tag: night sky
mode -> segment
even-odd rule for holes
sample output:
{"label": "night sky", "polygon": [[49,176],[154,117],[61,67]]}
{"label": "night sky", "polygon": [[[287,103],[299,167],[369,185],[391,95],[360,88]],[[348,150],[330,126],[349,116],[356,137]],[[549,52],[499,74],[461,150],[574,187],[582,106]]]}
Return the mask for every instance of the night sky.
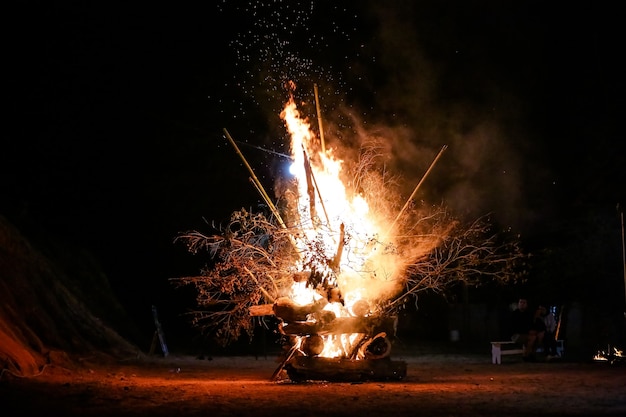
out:
{"label": "night sky", "polygon": [[268,190],[285,169],[288,144],[279,113],[287,97],[285,81],[295,81],[297,95],[315,126],[313,84],[318,84],[329,144],[335,132],[363,129],[390,136],[389,166],[405,179],[407,197],[443,144],[449,147],[417,198],[446,203],[462,217],[493,212],[496,223],[518,233],[535,247],[559,240],[563,224],[573,224],[581,213],[610,213],[618,220],[619,205],[625,204],[624,92],[623,36],[617,4],[597,2],[559,6],[539,2],[465,1],[390,1],[297,1],[205,2],[201,5],[131,4],[112,2],[21,2],[4,16],[11,22],[4,62],[8,126],[0,150],[0,212],[19,225],[35,225],[94,253],[122,300],[133,313],[150,315],[149,304],[167,305],[173,295],[167,278],[197,273],[203,262],[172,242],[179,232],[205,227],[205,221],[224,221],[233,210],[256,206],[262,201],[248,179],[249,174],[222,133],[227,128]]}

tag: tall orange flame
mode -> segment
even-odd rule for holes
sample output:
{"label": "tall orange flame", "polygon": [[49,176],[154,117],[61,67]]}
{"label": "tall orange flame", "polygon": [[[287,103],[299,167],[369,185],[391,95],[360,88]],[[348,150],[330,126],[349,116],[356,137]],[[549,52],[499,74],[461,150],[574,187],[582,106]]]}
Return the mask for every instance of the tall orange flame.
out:
{"label": "tall orange flame", "polygon": [[[356,193],[348,193],[340,177],[344,162],[334,157],[332,148],[321,146],[307,119],[302,117],[292,95],[280,115],[291,137],[291,153],[294,163],[293,173],[296,178],[298,193],[294,204],[297,208],[301,233],[295,238],[298,249],[307,251],[307,242],[322,241],[326,259],[333,259],[332,265],[315,265],[316,269],[328,271],[332,266],[337,267],[331,272],[334,279],[332,283],[341,293],[344,304],[343,309],[331,302],[328,307],[334,309],[337,316],[354,314],[355,304],[362,308],[364,304],[373,310],[385,295],[390,298],[399,292],[399,277],[404,269],[404,263],[391,251],[384,250],[394,242],[379,242],[380,237],[385,231],[390,219],[376,218],[370,210],[366,196]],[[317,297],[315,290],[300,284],[294,285],[293,299],[306,303]]]}

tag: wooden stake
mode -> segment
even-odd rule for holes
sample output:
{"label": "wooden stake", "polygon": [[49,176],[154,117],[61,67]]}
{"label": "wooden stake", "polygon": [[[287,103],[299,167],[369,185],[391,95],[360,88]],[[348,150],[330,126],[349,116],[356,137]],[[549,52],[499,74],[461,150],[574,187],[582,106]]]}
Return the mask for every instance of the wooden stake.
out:
{"label": "wooden stake", "polygon": [[[287,229],[287,228],[279,213],[277,209],[265,191],[260,182],[254,173],[254,172],[230,135],[228,131],[224,128],[224,132],[227,138],[231,143],[242,160],[248,169],[252,176],[250,179],[253,184],[257,189],[270,208],[280,225],[283,229]],[[290,234],[289,237],[292,244],[297,253],[298,249],[297,245],[295,242],[293,235]]]}
{"label": "wooden stake", "polygon": [[[623,269],[624,277],[624,281],[625,297],[626,295],[626,250],[625,241],[624,220],[624,215],[623,211],[620,212],[621,222],[621,227],[622,249]],[[626,311],[625,314],[625,319],[626,317]]]}
{"label": "wooden stake", "polygon": [[391,231],[395,225],[414,197],[416,193],[432,169],[443,153],[447,149],[447,145],[444,145],[420,181],[417,185],[409,198],[406,202],[402,209],[398,214],[394,221],[389,228],[384,236],[385,236],[385,240]]}
{"label": "wooden stake", "polygon": [[[307,181],[309,174],[313,182],[314,187],[320,200],[326,219],[329,229],[331,229],[331,225],[330,222],[321,193],[320,189],[316,181],[315,176],[310,167],[310,160],[306,151],[303,146],[303,150],[305,162],[305,170],[307,174]],[[310,192],[309,193],[310,198],[314,198],[314,196],[311,197]]]}
{"label": "wooden stake", "polygon": [[316,104],[317,114],[319,129],[321,145],[322,152],[325,153],[325,147],[324,132],[322,119],[320,105],[319,106],[318,88],[317,84],[314,84],[314,91]]}
{"label": "wooden stake", "polygon": [[278,377],[285,366],[293,357],[299,348],[300,342],[296,342],[292,347],[283,360],[276,369],[273,373],[270,379],[270,381],[275,381]]}
{"label": "wooden stake", "polygon": [[312,171],[309,160],[306,154],[306,150],[303,150],[304,162],[304,166],[306,178],[307,186],[307,192],[309,199],[309,205],[310,215],[311,221],[315,228],[319,225],[319,221],[317,217],[315,206],[315,188],[313,184],[312,175]]}
{"label": "wooden stake", "polygon": [[248,268],[244,266],[243,269],[249,274],[252,279],[257,285],[260,290],[269,301],[273,303],[275,301],[274,297],[271,296],[260,284],[254,275]]}
{"label": "wooden stake", "polygon": [[340,234],[338,247],[335,255],[330,265],[334,271],[338,271],[340,266],[341,259],[345,243],[345,228],[344,223],[340,223]]}
{"label": "wooden stake", "polygon": [[224,128],[224,132],[227,138],[231,143],[251,174],[252,176],[252,180],[257,189],[268,205],[282,227],[287,228],[283,221],[278,211],[265,191],[257,177],[245,158],[232,138],[227,130]]}

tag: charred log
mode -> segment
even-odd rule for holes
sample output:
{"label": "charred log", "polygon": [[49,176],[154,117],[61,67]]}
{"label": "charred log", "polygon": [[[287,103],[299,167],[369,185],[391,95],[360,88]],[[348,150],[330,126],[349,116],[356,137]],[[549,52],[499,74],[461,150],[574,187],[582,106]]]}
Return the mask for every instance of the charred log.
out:
{"label": "charred log", "polygon": [[361,345],[360,352],[362,356],[366,359],[380,359],[385,358],[389,356],[391,352],[391,341],[387,337],[386,333],[383,332],[378,334]]}
{"label": "charred log", "polygon": [[406,362],[400,361],[393,361],[388,359],[356,360],[337,358],[294,356],[284,367],[290,379],[297,382],[308,380],[345,381],[390,380],[401,380],[407,375],[407,366]]}
{"label": "charred log", "polygon": [[323,338],[319,335],[310,335],[303,339],[302,342],[301,349],[304,354],[308,356],[317,356],[323,351],[324,347],[324,343]]}

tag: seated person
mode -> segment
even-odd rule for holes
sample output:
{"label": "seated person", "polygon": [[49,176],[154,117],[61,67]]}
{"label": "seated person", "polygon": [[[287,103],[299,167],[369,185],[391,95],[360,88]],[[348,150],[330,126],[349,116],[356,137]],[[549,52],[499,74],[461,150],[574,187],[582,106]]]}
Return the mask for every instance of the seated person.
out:
{"label": "seated person", "polygon": [[539,307],[541,317],[545,326],[545,334],[543,338],[543,347],[548,359],[553,359],[559,357],[557,350],[556,331],[557,323],[555,317],[545,306],[541,305]]}
{"label": "seated person", "polygon": [[537,346],[538,330],[538,326],[535,320],[535,315],[528,308],[528,301],[525,297],[518,300],[517,308],[512,312],[511,327],[512,333],[511,340],[515,342],[523,345],[523,357],[524,361],[533,361],[535,358],[535,354]]}
{"label": "seated person", "polygon": [[543,319],[542,312],[543,311],[541,306],[538,306],[535,311],[533,318],[533,323],[530,331],[535,333],[536,337],[535,352],[539,346],[543,346],[546,332],[546,325]]}

